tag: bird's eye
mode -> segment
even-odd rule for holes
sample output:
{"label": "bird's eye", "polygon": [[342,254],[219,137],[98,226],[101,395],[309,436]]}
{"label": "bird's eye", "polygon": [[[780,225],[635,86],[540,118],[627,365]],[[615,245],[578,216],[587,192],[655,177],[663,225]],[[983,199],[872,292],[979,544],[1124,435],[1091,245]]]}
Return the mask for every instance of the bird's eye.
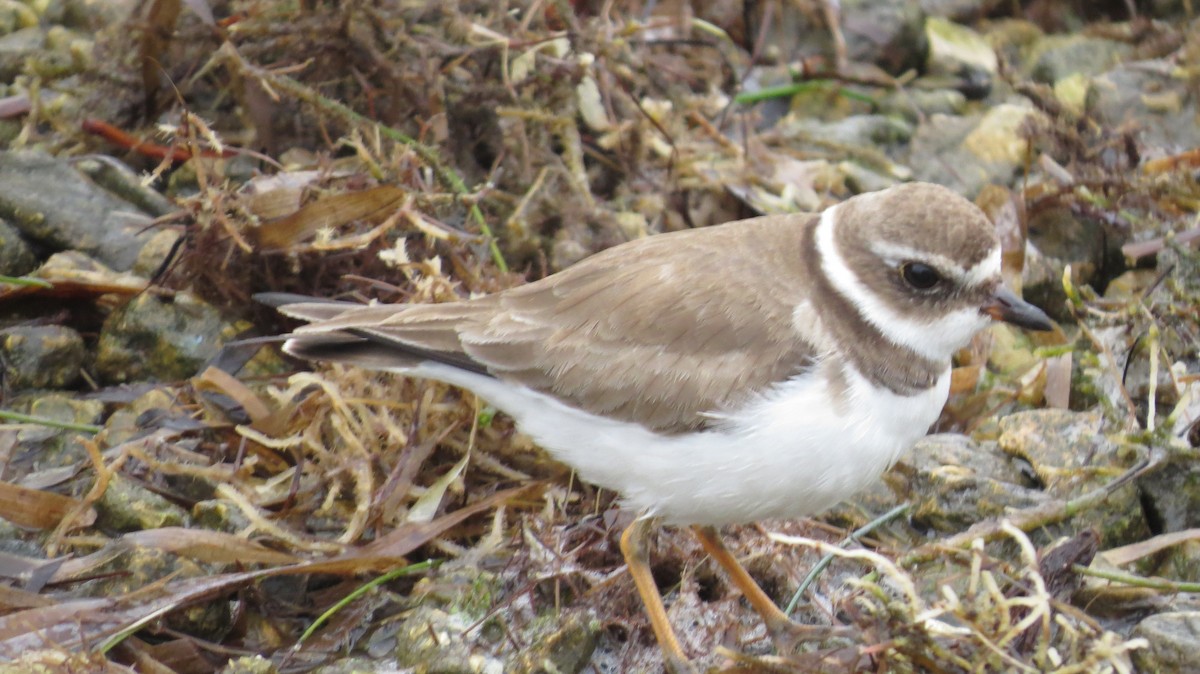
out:
{"label": "bird's eye", "polygon": [[911,287],[918,290],[927,290],[932,288],[940,282],[942,278],[938,271],[929,265],[917,262],[905,262],[900,269],[901,276],[905,283]]}

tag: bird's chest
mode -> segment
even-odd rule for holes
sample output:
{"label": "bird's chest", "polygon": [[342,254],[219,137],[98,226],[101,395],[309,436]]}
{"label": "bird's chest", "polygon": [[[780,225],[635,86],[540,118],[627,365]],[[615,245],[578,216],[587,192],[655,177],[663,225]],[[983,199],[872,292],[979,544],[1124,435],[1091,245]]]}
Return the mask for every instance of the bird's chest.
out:
{"label": "bird's chest", "polygon": [[723,420],[722,434],[736,459],[707,486],[708,497],[725,501],[728,508],[746,511],[737,519],[749,520],[767,517],[787,517],[814,514],[850,497],[877,479],[905,450],[926,433],[939,414],[948,394],[949,369],[941,375],[934,386],[915,395],[905,396],[874,385],[848,367],[840,372],[818,371],[790,379]]}

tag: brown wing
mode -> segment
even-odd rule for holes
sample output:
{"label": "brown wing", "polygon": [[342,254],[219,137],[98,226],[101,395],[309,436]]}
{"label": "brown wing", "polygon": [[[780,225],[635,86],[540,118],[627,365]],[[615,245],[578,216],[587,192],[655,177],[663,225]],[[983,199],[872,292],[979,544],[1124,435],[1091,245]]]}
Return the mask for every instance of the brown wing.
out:
{"label": "brown wing", "polygon": [[324,340],[321,358],[337,360],[338,349],[353,351],[345,341],[350,334],[366,357],[358,362],[377,368],[381,350],[392,351],[393,367],[429,357],[461,366],[465,360],[495,376],[553,394],[584,410],[644,424],[659,431],[676,432],[703,426],[706,413],[734,406],[765,386],[788,377],[810,363],[815,350],[797,337],[791,314],[806,288],[797,247],[809,216],[783,216],[647,238],[606,251],[541,281],[468,302],[433,305],[375,306],[350,309],[329,318],[327,309],[309,311],[319,322],[296,331],[296,338]]}

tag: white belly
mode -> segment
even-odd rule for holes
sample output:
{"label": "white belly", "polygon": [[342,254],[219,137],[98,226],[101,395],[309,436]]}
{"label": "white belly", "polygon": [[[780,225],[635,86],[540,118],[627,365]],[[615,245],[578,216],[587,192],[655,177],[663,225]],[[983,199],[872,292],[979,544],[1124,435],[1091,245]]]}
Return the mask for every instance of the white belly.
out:
{"label": "white belly", "polygon": [[933,388],[910,397],[875,388],[853,370],[846,371],[846,403],[837,408],[829,401],[827,378],[816,373],[795,376],[740,410],[718,417],[714,429],[693,435],[663,436],[631,423],[602,418],[568,406],[532,390],[440,364],[428,363],[408,372],[468,388],[514,418],[520,428],[557,459],[575,468],[583,479],[621,493],[627,507],[663,518],[673,524],[720,524],[816,514],[857,493],[881,475],[895,460],[930,428],[947,399],[950,378],[948,367]]}

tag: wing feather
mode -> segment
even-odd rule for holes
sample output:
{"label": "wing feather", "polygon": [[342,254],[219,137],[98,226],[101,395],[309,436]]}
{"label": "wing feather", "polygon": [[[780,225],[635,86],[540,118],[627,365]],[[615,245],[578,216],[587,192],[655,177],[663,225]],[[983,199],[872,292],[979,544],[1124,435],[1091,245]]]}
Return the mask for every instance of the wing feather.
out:
{"label": "wing feather", "polygon": [[[291,315],[322,314],[315,323],[299,328],[292,337],[298,352],[306,340],[324,340],[323,358],[338,361],[329,335],[353,335],[395,351],[399,362],[411,361],[414,354],[443,362],[472,364],[474,369],[554,395],[587,411],[637,422],[663,432],[679,432],[704,426],[710,413],[734,407],[759,391],[812,365],[816,349],[798,336],[792,314],[807,289],[799,249],[807,216],[780,216],[652,237],[607,250],[544,280],[476,300],[436,305],[376,305],[331,311],[308,309]],[[379,362],[379,352],[355,343],[349,349],[370,355],[359,361]]]}

